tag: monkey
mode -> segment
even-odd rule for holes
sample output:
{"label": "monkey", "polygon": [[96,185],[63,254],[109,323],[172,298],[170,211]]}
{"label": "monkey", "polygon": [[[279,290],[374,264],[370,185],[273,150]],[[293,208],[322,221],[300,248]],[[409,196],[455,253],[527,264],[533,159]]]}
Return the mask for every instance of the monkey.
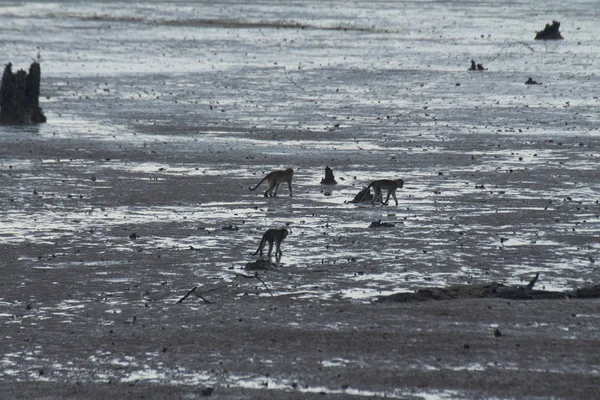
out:
{"label": "monkey", "polygon": [[[381,180],[376,180],[370,183],[365,190],[365,194],[357,201],[359,202],[369,193],[368,189],[372,187],[374,192],[373,200],[371,202],[373,205],[376,201],[380,201],[383,204],[387,205],[389,200],[390,195],[394,198],[397,207],[398,202],[395,194],[396,190],[402,188],[405,182],[401,179],[393,180],[383,179]],[[383,201],[382,190],[383,189],[387,190],[387,196],[385,202]]]}
{"label": "monkey", "polygon": [[254,188],[250,187],[248,188],[252,191],[256,190],[266,179],[269,185],[267,189],[264,193],[265,198],[270,196],[275,197],[280,183],[287,182],[289,190],[289,196],[292,197],[292,181],[294,172],[292,168],[289,168],[285,170],[275,170],[267,174]]}
{"label": "monkey", "polygon": [[263,250],[267,241],[269,244],[268,256],[271,257],[272,248],[275,241],[276,247],[275,255],[278,259],[282,255],[281,246],[281,242],[287,237],[289,233],[287,229],[283,228],[284,229],[268,229],[263,235],[260,242],[258,249],[251,255],[257,255],[260,251],[260,256],[263,257]]}

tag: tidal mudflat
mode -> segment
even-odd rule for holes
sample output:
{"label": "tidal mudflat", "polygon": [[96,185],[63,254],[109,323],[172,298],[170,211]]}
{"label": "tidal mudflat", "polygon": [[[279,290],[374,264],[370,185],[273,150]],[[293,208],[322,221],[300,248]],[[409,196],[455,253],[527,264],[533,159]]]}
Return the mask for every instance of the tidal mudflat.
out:
{"label": "tidal mudflat", "polygon": [[[151,398],[377,398],[451,399],[458,398],[597,398],[600,373],[598,300],[511,301],[486,299],[410,304],[373,304],[377,296],[423,288],[494,281],[512,285],[525,284],[539,271],[538,289],[567,290],[600,282],[599,99],[599,9],[583,0],[566,7],[559,2],[473,5],[469,2],[263,2],[252,6],[241,2],[12,2],[0,8],[0,53],[18,69],[39,58],[42,70],[42,106],[49,122],[33,127],[0,127],[0,268],[3,273],[0,297],[0,361],[3,393],[10,398],[104,398],[123,394]],[[259,274],[262,280],[239,278],[266,228],[289,227],[279,267]],[[405,179],[405,187],[398,192],[399,205],[375,206],[348,203],[371,179]],[[287,167],[295,168],[294,197],[283,184],[276,199],[247,190],[268,172]],[[564,41],[534,41],[535,32],[554,19],[560,20]],[[205,291],[230,283],[227,287],[175,304],[194,285]],[[338,185],[320,186],[326,165],[333,169]],[[471,58],[488,70],[468,71]],[[542,84],[524,85],[529,76]],[[390,226],[369,228],[377,220]]]}

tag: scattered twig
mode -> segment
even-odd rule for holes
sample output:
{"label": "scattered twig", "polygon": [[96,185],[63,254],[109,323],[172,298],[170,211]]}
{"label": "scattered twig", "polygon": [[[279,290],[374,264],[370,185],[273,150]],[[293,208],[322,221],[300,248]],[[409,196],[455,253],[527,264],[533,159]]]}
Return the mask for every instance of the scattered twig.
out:
{"label": "scattered twig", "polygon": [[214,304],[203,296],[206,294],[219,290],[224,289],[230,286],[239,278],[252,279],[256,279],[262,283],[266,290],[272,298],[274,296],[272,292],[268,287],[264,281],[258,274],[256,271],[254,275],[249,275],[238,273],[236,273],[234,277],[230,282],[201,292],[197,292],[197,286],[188,291],[185,296],[184,296],[175,303],[177,304],[181,303],[186,299],[193,293],[197,297],[201,299],[208,304]]}
{"label": "scattered twig", "polygon": [[272,298],[274,296],[264,281],[259,277],[258,272],[254,272],[256,273],[254,275],[236,274],[236,278],[238,276],[240,276],[247,279],[256,279],[260,281],[263,285]]}
{"label": "scattered twig", "polygon": [[532,52],[535,52],[535,49],[531,46],[525,42],[523,41],[521,41],[517,43],[521,44],[526,47]]}
{"label": "scattered twig", "polygon": [[178,304],[182,302],[193,293],[194,293],[197,288],[197,286],[191,289],[191,290],[187,292],[187,294],[177,301],[176,304]]}
{"label": "scattered twig", "polygon": [[198,295],[196,296],[203,300],[206,304],[214,304],[214,303],[208,300],[201,295]]}
{"label": "scattered twig", "polygon": [[300,86],[292,80],[289,76],[285,67],[283,67],[284,71],[284,73],[286,77],[291,83],[297,87],[302,90],[306,90],[304,88]]}

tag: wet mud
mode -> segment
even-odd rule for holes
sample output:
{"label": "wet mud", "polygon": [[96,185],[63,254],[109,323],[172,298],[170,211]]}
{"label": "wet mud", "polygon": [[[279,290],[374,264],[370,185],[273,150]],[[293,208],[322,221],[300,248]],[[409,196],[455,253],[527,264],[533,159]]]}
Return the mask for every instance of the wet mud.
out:
{"label": "wet mud", "polygon": [[[107,1],[60,4],[39,1],[0,8],[0,50],[17,69],[41,55],[41,103],[48,123],[31,127],[0,127],[0,327],[0,389],[9,398],[106,398],[110,396],[157,398],[406,398],[410,399],[539,398],[598,398],[600,319],[598,299],[515,301],[504,299],[469,299],[415,303],[375,303],[380,296],[465,284],[526,285],[539,271],[538,290],[567,292],[600,283],[600,209],[598,105],[598,11],[581,0],[567,10],[557,2],[546,6],[559,14],[534,18],[534,1],[502,7],[455,2],[414,3],[349,3],[255,4],[171,3]],[[266,228],[288,228],[282,258],[265,270],[245,270]],[[399,206],[350,202],[371,180],[400,178],[406,183],[397,193]],[[276,198],[249,191],[270,170],[294,167],[294,196],[289,198],[285,184]],[[532,35],[549,17],[560,20],[565,41],[534,41]],[[34,24],[46,41],[42,46],[29,34],[21,41],[7,40]],[[333,169],[337,185],[320,185],[325,167]],[[487,71],[468,72],[471,58],[486,65]],[[195,286],[201,295],[176,303]],[[544,85],[525,85],[528,76]],[[261,280],[235,277],[257,273]]]}

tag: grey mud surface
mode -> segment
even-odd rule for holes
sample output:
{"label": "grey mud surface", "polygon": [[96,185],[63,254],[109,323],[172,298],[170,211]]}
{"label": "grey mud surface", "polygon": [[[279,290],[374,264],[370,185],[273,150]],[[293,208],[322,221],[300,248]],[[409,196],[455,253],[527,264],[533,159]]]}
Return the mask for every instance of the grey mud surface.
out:
{"label": "grey mud surface", "polygon": [[[42,36],[42,105],[49,122],[38,127],[0,127],[0,397],[58,399],[161,398],[373,398],[438,399],[522,398],[600,399],[600,300],[513,301],[488,299],[401,304],[373,304],[377,296],[429,287],[497,281],[508,285],[525,284],[539,271],[538,289],[563,290],[600,283],[599,100],[599,11],[583,2],[544,18],[526,1],[507,8],[458,2],[427,2],[427,16],[419,3],[390,2],[384,10],[370,2],[350,3],[330,14],[337,2],[304,2],[308,7],[205,3],[202,7],[166,7],[164,2],[108,2],[30,3],[0,9],[0,49],[18,69],[27,66]],[[284,226],[290,229],[279,267],[259,274],[262,280],[238,278],[265,229]],[[375,178],[405,179],[397,207],[346,204],[362,187]],[[289,167],[296,169],[293,198],[283,186],[275,199],[247,190],[269,171]],[[533,34],[553,18],[561,19],[564,42],[534,43]],[[330,188],[319,185],[326,165],[332,168],[339,185]],[[175,304],[194,285],[204,292],[227,285],[217,290]],[[468,73],[471,57],[490,69]],[[369,229],[373,221],[389,222],[393,227]],[[38,26],[39,36],[26,35],[26,26]],[[524,86],[529,75],[543,85]],[[549,2],[548,9],[561,10],[560,2]]]}

